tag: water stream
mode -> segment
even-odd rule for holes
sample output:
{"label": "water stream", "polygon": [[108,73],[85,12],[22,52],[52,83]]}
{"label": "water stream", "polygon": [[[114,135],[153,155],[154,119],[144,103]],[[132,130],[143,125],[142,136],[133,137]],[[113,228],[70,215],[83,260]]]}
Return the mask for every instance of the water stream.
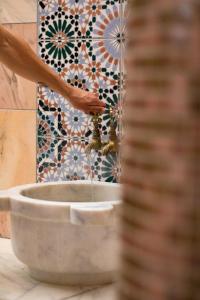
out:
{"label": "water stream", "polygon": [[90,168],[90,176],[91,186],[90,190],[91,196],[91,202],[94,202],[95,201],[94,188],[94,176],[92,168],[92,156],[91,158],[92,154],[90,153],[87,155]]}
{"label": "water stream", "polygon": [[[86,153],[87,158],[90,169],[90,176],[89,174],[90,178],[91,185],[90,190],[90,201],[93,202],[95,201],[94,188],[94,176],[92,168],[92,150],[88,153]],[[91,122],[91,118],[88,118],[87,127],[87,132],[89,129],[89,125]]]}

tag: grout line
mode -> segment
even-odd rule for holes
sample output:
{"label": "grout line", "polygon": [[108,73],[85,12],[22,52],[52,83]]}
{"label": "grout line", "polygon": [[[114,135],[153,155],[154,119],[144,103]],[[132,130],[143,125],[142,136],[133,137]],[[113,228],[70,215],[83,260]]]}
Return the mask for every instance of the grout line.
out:
{"label": "grout line", "polygon": [[35,141],[35,183],[39,182],[38,181],[37,179],[38,177],[38,147],[39,149],[38,144],[38,124],[39,126],[38,121],[38,100],[37,102],[38,94],[38,84],[36,87],[37,92],[36,95],[36,102],[37,108],[35,117],[36,125]]}
{"label": "grout line", "polygon": [[[36,139],[35,141],[36,145],[35,160],[36,164],[35,166],[36,170],[35,174],[36,178],[35,177],[35,182],[38,183],[38,166],[39,168],[38,155],[39,151],[38,150],[39,148],[38,143],[38,139],[40,136],[39,134],[38,136],[39,120],[38,116],[39,106],[38,98],[40,85],[41,84],[37,83],[36,88]],[[41,58],[40,55],[40,49],[41,47],[39,45],[39,30],[40,26],[39,13],[39,5],[38,0],[37,0],[36,13],[36,24],[37,22],[36,33],[36,52],[37,56]]]}
{"label": "grout line", "polygon": [[25,22],[4,22],[0,24],[4,26],[5,24],[5,26],[8,25],[26,25],[31,24],[29,25],[34,24],[36,24],[37,26],[37,21],[29,21]]}
{"label": "grout line", "polygon": [[31,112],[29,111],[37,112],[37,109],[32,109],[18,108],[0,108],[0,112],[3,111],[1,112],[7,111],[5,112],[9,111],[7,112],[12,111],[24,111]]}
{"label": "grout line", "polygon": [[[91,37],[83,38],[85,37],[80,37],[78,38],[69,38],[68,41],[75,42],[82,41],[86,42],[87,41],[93,42],[100,41],[117,41],[115,40],[119,38],[97,38]],[[50,39],[45,39],[47,38],[43,39],[44,38],[40,39],[38,37],[38,45],[39,43],[50,42]],[[120,36],[119,41],[120,39],[120,41],[124,39]]]}
{"label": "grout line", "polygon": [[66,137],[66,139],[62,134],[62,136],[46,135],[37,135],[38,138],[50,140],[57,140],[72,141],[89,141],[90,139],[89,137],[81,136],[83,137],[78,137],[74,136],[70,137]]}

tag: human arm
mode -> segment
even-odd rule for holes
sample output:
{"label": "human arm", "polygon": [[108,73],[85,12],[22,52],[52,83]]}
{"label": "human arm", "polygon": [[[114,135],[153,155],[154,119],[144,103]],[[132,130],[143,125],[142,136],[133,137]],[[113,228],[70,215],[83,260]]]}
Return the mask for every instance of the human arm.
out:
{"label": "human arm", "polygon": [[104,104],[98,98],[95,94],[73,87],[69,84],[65,83],[58,75],[55,71],[54,71],[37,56],[28,44],[27,42],[13,34],[0,25],[0,62],[1,62],[14,72],[19,75],[34,82],[38,82],[42,83],[58,93],[70,101],[70,102],[74,107],[83,111],[87,113],[93,112],[94,113],[101,113],[104,109]]}

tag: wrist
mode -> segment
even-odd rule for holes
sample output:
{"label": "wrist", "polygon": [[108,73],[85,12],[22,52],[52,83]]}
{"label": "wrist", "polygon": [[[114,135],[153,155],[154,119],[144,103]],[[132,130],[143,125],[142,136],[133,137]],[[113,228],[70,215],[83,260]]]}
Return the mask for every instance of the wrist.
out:
{"label": "wrist", "polygon": [[70,98],[73,92],[73,87],[69,84],[65,82],[56,74],[54,78],[53,77],[54,84],[52,84],[52,86],[54,85],[54,90],[60,94],[65,98],[71,99]]}
{"label": "wrist", "polygon": [[66,99],[73,104],[74,101],[73,100],[74,97],[76,92],[76,88],[75,88],[71,85],[65,82],[64,80],[59,77],[59,75],[51,70],[49,78],[47,82],[46,82],[49,87],[50,88],[61,95]]}
{"label": "wrist", "polygon": [[75,88],[71,85],[67,83],[64,83],[64,87],[66,94],[70,101],[71,101],[71,99],[74,95]]}

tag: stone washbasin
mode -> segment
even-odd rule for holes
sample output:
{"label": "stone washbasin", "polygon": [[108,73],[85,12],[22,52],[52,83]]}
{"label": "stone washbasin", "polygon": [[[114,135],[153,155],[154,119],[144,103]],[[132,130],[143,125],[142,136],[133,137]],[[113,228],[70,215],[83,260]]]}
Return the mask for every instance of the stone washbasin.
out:
{"label": "stone washbasin", "polygon": [[86,285],[107,283],[113,281],[118,267],[118,213],[121,205],[120,198],[120,185],[112,183],[81,181],[68,181],[70,182],[39,183],[20,186],[0,192],[0,211],[10,211],[11,221],[11,239],[14,252],[19,260],[29,267],[31,276],[38,280],[58,284],[65,284]]}

